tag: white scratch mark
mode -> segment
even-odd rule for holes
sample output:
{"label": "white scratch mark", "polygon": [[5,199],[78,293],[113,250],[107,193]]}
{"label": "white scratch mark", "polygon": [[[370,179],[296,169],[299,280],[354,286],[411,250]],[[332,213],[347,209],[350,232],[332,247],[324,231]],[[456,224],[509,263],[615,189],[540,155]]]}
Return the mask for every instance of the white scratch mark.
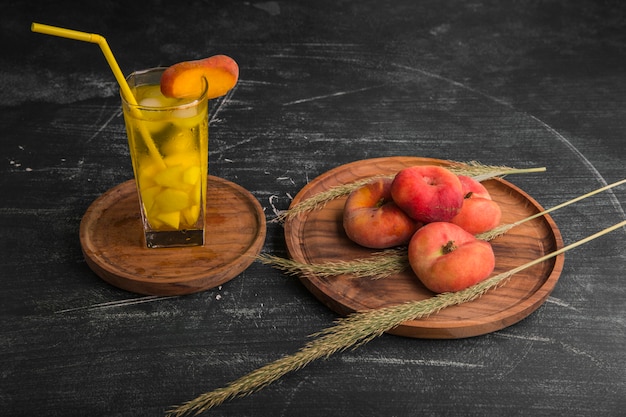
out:
{"label": "white scratch mark", "polygon": [[400,64],[392,63],[393,66],[407,70],[414,71],[426,76],[436,79],[444,81],[453,85],[471,92],[489,99],[510,108],[514,108],[511,104],[503,100],[480,91],[459,82],[431,72],[418,68],[408,66]]}
{"label": "white scratch mark", "polygon": [[587,358],[597,366],[601,368],[609,368],[594,356],[587,352],[563,342],[557,341],[553,339],[535,336],[523,335],[516,335],[509,333],[496,332],[494,335],[505,338],[527,340],[533,342],[539,342],[551,344],[555,344],[559,345],[563,349],[572,353],[578,356],[581,356]]}
{"label": "white scratch mark", "polygon": [[[595,166],[568,140],[556,130],[541,120],[534,116],[529,114],[525,114],[539,123],[547,130],[553,134],[575,154],[592,173],[597,180],[604,186],[608,185],[607,181],[602,176]],[[612,204],[618,211],[621,215],[622,218],[626,218],[626,213],[624,209],[614,193],[613,190],[608,190],[607,194]]]}
{"label": "white scratch mark", "polygon": [[[267,1],[269,2],[265,2],[253,3],[252,6],[258,9],[262,10],[266,12],[271,16],[276,16],[280,14],[280,7],[278,2],[274,1]],[[244,4],[250,4],[246,2],[245,2]]]}
{"label": "white scratch mark", "polygon": [[440,360],[401,359],[397,358],[382,357],[354,356],[356,357],[346,356],[341,358],[342,362],[355,363],[374,363],[386,365],[413,365],[424,366],[447,367],[472,368],[482,368],[485,366],[481,364],[454,361]]}
{"label": "white scratch mark", "polygon": [[271,195],[268,200],[273,212],[276,216],[280,216],[280,214],[284,211],[282,210],[277,209],[274,203],[275,199],[280,198],[276,195]]}
{"label": "white scratch mark", "polygon": [[86,144],[90,142],[95,138],[110,124],[112,120],[120,116],[121,115],[121,111],[116,111],[90,136],[86,141]]}
{"label": "white scratch mark", "polygon": [[535,342],[554,343],[554,339],[540,337],[531,335],[518,335],[510,333],[497,332],[493,334],[496,336],[511,339],[517,339],[530,341]]}
{"label": "white scratch mark", "polygon": [[[486,98],[522,114],[534,120],[551,133],[561,142],[574,153],[574,154],[591,172],[596,179],[604,186],[608,184],[597,169],[572,143],[556,130],[535,116],[531,114],[517,110],[513,105],[503,100],[480,91],[464,84],[442,76],[417,68],[399,64],[391,63],[396,67],[417,72],[429,77],[441,80]],[[626,212],[615,195],[612,189],[607,192],[613,205],[621,215],[622,218],[626,218]]]}
{"label": "white scratch mark", "polygon": [[295,185],[295,183],[293,179],[291,177],[287,176],[282,176],[275,179],[278,181],[288,181],[293,185]]}
{"label": "white scratch mark", "polygon": [[547,302],[563,307],[570,309],[574,311],[579,311],[578,309],[573,307],[567,303],[560,299],[550,296],[546,299],[546,303]]}
{"label": "white scratch mark", "polygon": [[144,297],[114,301],[79,307],[60,310],[55,312],[55,314],[65,313],[69,312],[85,310],[90,310],[112,308],[123,307],[131,305],[139,304],[172,298],[177,296],[146,296]]}
{"label": "white scratch mark", "polygon": [[214,154],[223,154],[225,151],[230,150],[239,146],[250,142],[255,139],[257,138],[255,137],[249,137],[245,139],[219,148],[216,146],[212,152]]}
{"label": "white scratch mark", "polygon": [[333,93],[325,95],[316,96],[308,98],[301,99],[288,102],[282,104],[283,106],[287,106],[297,104],[329,98],[341,96],[379,88],[385,85],[378,85],[376,86],[366,87],[358,89],[353,90],[343,91]]}
{"label": "white scratch mark", "polygon": [[237,83],[232,89],[228,91],[228,92],[215,108],[214,112],[213,113],[209,118],[209,125],[214,122],[218,121],[217,116],[221,109],[229,103],[232,96],[237,88]]}
{"label": "white scratch mark", "polygon": [[584,357],[588,359],[600,368],[610,368],[601,361],[596,358],[596,357],[589,353],[579,349],[573,346],[561,342],[560,344],[565,350],[569,351],[575,355]]}

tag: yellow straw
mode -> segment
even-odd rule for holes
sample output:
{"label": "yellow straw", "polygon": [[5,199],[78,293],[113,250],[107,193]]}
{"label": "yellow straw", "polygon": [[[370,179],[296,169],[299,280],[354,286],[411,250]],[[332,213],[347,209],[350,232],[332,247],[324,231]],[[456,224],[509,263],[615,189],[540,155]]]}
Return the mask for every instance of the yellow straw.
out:
{"label": "yellow straw", "polygon": [[[137,102],[105,38],[100,35],[62,28],[33,22],[30,29],[34,32],[60,37],[97,44],[102,51],[119,85],[125,100],[132,105],[137,105]],[[140,122],[139,124],[142,136],[146,139],[146,143],[153,157],[164,166],[164,163],[149,134]]]}
{"label": "yellow straw", "polygon": [[126,100],[133,105],[137,105],[135,98],[131,91],[121,70],[105,38],[100,35],[83,32],[47,25],[32,22],[31,29],[34,32],[72,39],[92,43],[98,44],[104,55],[119,85]]}

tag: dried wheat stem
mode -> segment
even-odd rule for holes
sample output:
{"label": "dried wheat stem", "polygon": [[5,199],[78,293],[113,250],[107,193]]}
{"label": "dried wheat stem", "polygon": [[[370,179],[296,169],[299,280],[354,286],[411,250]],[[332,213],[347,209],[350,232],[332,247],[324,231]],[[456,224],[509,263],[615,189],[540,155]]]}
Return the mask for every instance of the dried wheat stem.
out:
{"label": "dried wheat stem", "polygon": [[[327,190],[316,194],[279,214],[273,221],[276,222],[282,222],[299,214],[322,208],[330,201],[334,199],[348,194],[352,191],[378,178],[393,178],[395,174],[379,175],[360,179],[350,183],[338,185]],[[499,177],[514,174],[538,172],[542,172],[547,169],[543,167],[537,168],[515,168],[504,166],[496,166],[484,165],[474,161],[466,163],[461,162],[449,161],[450,165],[444,167],[458,175],[465,175],[470,176],[480,181],[495,177]]]}
{"label": "dried wheat stem", "polygon": [[355,313],[345,318],[337,320],[335,325],[314,335],[316,338],[309,342],[295,354],[289,355],[255,370],[224,387],[204,394],[170,411],[168,415],[178,417],[193,413],[197,415],[231,399],[248,395],[265,387],[290,372],[298,370],[315,360],[325,358],[354,346],[359,346],[396,327],[406,321],[427,317],[447,307],[475,300],[491,289],[497,288],[513,275],[523,270],[557,256],[626,225],[626,220],[553,252],[504,273],[499,274],[466,289],[458,292],[440,294],[425,300],[409,302],[390,307],[365,312]]}
{"label": "dried wheat stem", "polygon": [[489,241],[504,234],[513,228],[527,222],[545,215],[594,195],[620,185],[626,183],[626,179],[623,179],[590,192],[545,210],[520,220],[513,223],[501,225],[489,231],[476,235],[478,239]]}
{"label": "dried wheat stem", "polygon": [[348,274],[356,278],[369,277],[373,279],[381,279],[403,271],[408,268],[408,256],[405,248],[394,248],[375,253],[366,258],[357,259],[350,261],[333,261],[316,264],[309,264],[300,262],[271,255],[261,254],[256,259],[265,264],[270,265],[290,275],[297,275],[301,274],[322,277],[328,277]]}
{"label": "dried wheat stem", "polygon": [[[374,253],[370,257],[346,261],[327,262],[316,264],[309,264],[269,255],[262,255],[258,257],[261,262],[275,267],[291,275],[302,274],[308,274],[320,277],[326,277],[350,274],[356,278],[369,277],[373,279],[382,279],[403,271],[409,268],[408,257],[405,248],[394,248]],[[626,183],[626,178],[562,203],[549,209],[537,213],[515,222],[501,225],[489,231],[476,235],[478,239],[489,241],[505,234],[513,228],[527,222],[609,189]]]}

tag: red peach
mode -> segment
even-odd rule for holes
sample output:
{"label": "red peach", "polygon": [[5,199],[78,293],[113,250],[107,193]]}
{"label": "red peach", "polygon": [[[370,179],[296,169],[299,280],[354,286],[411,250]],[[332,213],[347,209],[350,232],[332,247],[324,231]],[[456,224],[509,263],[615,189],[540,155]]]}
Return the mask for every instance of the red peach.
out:
{"label": "red peach", "polygon": [[461,227],[471,234],[479,234],[495,228],[500,223],[501,217],[501,209],[497,202],[493,201],[487,189],[478,181],[470,177],[459,175],[459,179],[463,186],[464,199],[463,204],[459,212],[449,221]]}
{"label": "red peach", "polygon": [[420,225],[403,212],[391,199],[391,179],[377,179],[351,192],[345,203],[343,215],[343,227],[348,237],[358,244],[370,248],[382,249],[400,245],[407,244],[411,237]]}
{"label": "red peach", "polygon": [[489,199],[469,197],[465,199],[462,207],[459,212],[450,222],[459,226],[468,232],[474,235],[486,232],[493,229],[499,225],[501,218],[501,209],[497,202]]}
{"label": "red peach", "polygon": [[465,198],[471,197],[467,195],[470,193],[472,197],[478,197],[482,198],[491,199],[490,194],[483,184],[471,177],[463,175],[457,175],[462,185],[463,189],[463,194]]}
{"label": "red peach", "polygon": [[469,287],[489,277],[495,266],[495,257],[492,247],[488,242],[476,239],[473,235],[456,225],[446,222],[434,222],[424,226],[417,231],[410,241],[408,249],[409,264],[419,279],[429,290],[438,293],[459,291]]}
{"label": "red peach", "polygon": [[426,223],[438,221],[450,221],[457,213],[463,204],[463,189],[460,181],[455,174],[443,167],[431,165],[415,166],[403,169],[395,176],[391,188],[391,194],[395,203],[411,217],[418,221]]}

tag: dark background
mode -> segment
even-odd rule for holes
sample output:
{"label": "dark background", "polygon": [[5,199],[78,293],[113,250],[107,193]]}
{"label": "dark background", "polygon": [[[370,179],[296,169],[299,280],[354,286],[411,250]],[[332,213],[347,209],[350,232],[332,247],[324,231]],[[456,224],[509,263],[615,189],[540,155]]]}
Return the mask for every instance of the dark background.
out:
{"label": "dark background", "polygon": [[[547,208],[624,177],[626,114],[626,3],[614,1],[276,1],[183,1],[126,2],[18,2],[0,5],[0,125],[0,280],[0,410],[10,416],[158,416],[171,407],[213,389],[301,347],[310,335],[330,325],[337,316],[314,298],[298,281],[258,262],[222,287],[183,297],[146,297],[111,287],[91,272],[82,257],[77,228],[86,209],[101,193],[132,177],[117,85],[97,46],[29,32],[32,21],[104,35],[124,72],[219,54],[231,55],[240,65],[240,81],[229,98],[213,101],[210,117],[210,173],[243,186],[257,198],[267,213],[268,226],[264,252],[286,257],[282,226],[271,221],[307,183],[333,167],[366,158],[407,155],[525,167],[545,166],[548,172],[508,178]],[[564,270],[553,293],[538,311],[514,326],[483,336],[458,340],[421,340],[385,335],[364,346],[314,363],[247,398],[233,400],[206,414],[218,416],[473,416],[622,415],[626,406],[626,286],[624,282],[626,235],[622,229],[566,255]],[[624,219],[624,186],[559,211],[553,215],[567,244]]]}

